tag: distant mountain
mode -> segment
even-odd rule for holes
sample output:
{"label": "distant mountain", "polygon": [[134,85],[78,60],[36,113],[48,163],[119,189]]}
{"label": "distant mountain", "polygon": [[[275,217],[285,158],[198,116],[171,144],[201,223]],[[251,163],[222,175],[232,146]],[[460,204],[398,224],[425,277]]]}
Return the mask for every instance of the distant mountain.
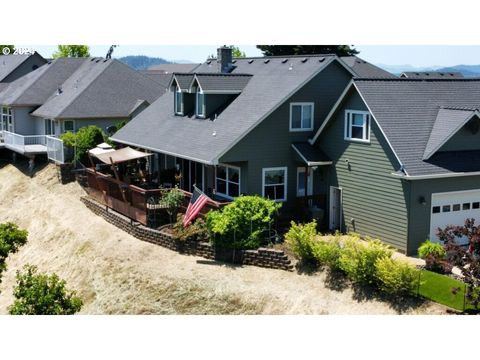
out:
{"label": "distant mountain", "polygon": [[149,57],[142,55],[137,55],[133,56],[126,56],[117,59],[135,69],[139,70],[143,70],[148,69],[151,65],[167,64],[172,63],[162,58]]}
{"label": "distant mountain", "polygon": [[404,72],[426,72],[430,71],[447,72],[460,72],[466,77],[480,77],[480,65],[459,65],[448,67],[433,66],[423,67],[416,67],[408,64],[404,65],[396,65],[378,64],[374,64],[377,66],[387,71],[396,75],[399,75]]}
{"label": "distant mountain", "polygon": [[456,65],[456,66],[440,68],[438,71],[445,72],[460,72],[466,77],[480,77],[480,65]]}

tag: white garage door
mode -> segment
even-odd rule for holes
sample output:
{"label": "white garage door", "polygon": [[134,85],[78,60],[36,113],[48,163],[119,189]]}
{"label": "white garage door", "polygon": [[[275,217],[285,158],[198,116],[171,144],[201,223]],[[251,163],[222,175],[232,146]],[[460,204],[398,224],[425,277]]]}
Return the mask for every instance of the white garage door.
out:
{"label": "white garage door", "polygon": [[[438,193],[432,194],[432,199],[430,235],[430,239],[433,241],[439,241],[436,235],[437,228],[444,228],[448,225],[463,225],[466,218],[474,218],[477,225],[480,224],[480,189],[476,190],[458,192]],[[463,244],[468,244],[468,240],[466,237],[457,242]]]}

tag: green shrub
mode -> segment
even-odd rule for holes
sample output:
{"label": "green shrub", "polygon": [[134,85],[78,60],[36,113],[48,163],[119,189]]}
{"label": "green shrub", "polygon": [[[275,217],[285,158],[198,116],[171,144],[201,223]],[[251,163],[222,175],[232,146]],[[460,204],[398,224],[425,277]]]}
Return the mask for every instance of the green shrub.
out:
{"label": "green shrub", "polygon": [[164,194],[160,200],[160,204],[166,207],[167,211],[170,216],[170,222],[172,223],[174,218],[176,220],[179,206],[181,205],[185,198],[185,194],[181,191],[176,188],[172,188],[174,189],[169,190]]}
{"label": "green shrub", "polygon": [[418,288],[419,280],[419,270],[409,263],[397,260],[387,257],[381,257],[376,260],[375,267],[375,274],[379,288],[386,293],[393,295],[409,295]]}
{"label": "green shrub", "polygon": [[205,241],[209,238],[208,235],[208,230],[205,222],[202,218],[198,218],[191,224],[187,227],[184,227],[183,224],[184,214],[178,214],[177,218],[177,222],[173,226],[172,231],[175,238],[180,241],[194,240],[195,241]]}
{"label": "green shrub", "polygon": [[92,125],[80,128],[78,132],[75,135],[76,147],[75,160],[79,160],[84,164],[88,164],[88,150],[95,148],[99,144],[105,142],[105,136],[103,132],[99,127]]}
{"label": "green shrub", "polygon": [[60,279],[56,274],[50,275],[41,273],[37,274],[37,267],[30,265],[24,265],[23,272],[17,271],[16,277],[17,283],[14,292],[15,301],[8,309],[9,313],[13,315],[68,315],[73,314],[79,311],[83,304],[81,299],[75,296],[75,292],[68,291],[65,287],[65,281]]}
{"label": "green shrub", "polygon": [[27,242],[28,232],[25,230],[19,229],[17,225],[13,223],[9,222],[8,223],[0,224],[0,281],[1,283],[2,274],[6,269],[6,260],[9,254],[17,252],[20,246],[22,246]]}
{"label": "green shrub", "polygon": [[76,144],[76,134],[73,133],[69,131],[60,135],[59,137],[63,142],[65,147],[68,147],[73,148]]}
{"label": "green shrub", "polygon": [[321,240],[317,242],[314,248],[314,256],[317,263],[328,266],[332,270],[338,270],[340,265],[339,260],[342,249],[340,241],[339,236],[335,236],[333,239]]}
{"label": "green shrub", "polygon": [[432,255],[439,259],[445,259],[446,255],[446,252],[442,244],[438,243],[434,243],[429,240],[426,240],[426,241],[422,243],[420,247],[418,249],[418,253],[420,257],[420,258],[425,259],[430,255]]}
{"label": "green shrub", "polygon": [[317,225],[315,220],[307,224],[297,224],[292,221],[291,226],[289,230],[285,235],[286,242],[288,246],[295,256],[303,262],[310,263],[316,262],[315,251],[315,247],[317,243],[316,238],[317,233],[316,228]]}
{"label": "green shrub", "polygon": [[362,242],[358,237],[349,237],[342,248],[339,260],[339,266],[341,270],[345,272],[348,278],[355,282],[365,284],[371,284],[375,283],[375,263],[377,259],[385,257],[390,258],[393,252],[390,248],[379,240],[367,240],[366,242]]}
{"label": "green shrub", "polygon": [[258,196],[241,196],[220,210],[211,211],[207,214],[206,219],[207,227],[211,235],[211,242],[216,246],[228,249],[257,249],[261,244],[262,238],[265,232],[273,222],[273,216],[282,205],[271,200]]}

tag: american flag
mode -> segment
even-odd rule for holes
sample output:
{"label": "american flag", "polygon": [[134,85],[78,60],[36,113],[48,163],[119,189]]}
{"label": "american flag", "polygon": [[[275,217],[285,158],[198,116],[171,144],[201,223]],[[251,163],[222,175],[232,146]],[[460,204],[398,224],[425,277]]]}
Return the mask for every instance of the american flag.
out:
{"label": "american flag", "polygon": [[207,196],[194,185],[194,191],[186,211],[183,222],[183,226],[186,227],[190,225],[191,223],[197,216],[201,210],[208,201],[209,197]]}

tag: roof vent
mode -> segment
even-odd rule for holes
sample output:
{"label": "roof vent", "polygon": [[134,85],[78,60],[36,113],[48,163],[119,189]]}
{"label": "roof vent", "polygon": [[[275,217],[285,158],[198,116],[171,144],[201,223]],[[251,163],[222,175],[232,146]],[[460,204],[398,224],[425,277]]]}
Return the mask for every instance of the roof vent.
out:
{"label": "roof vent", "polygon": [[247,63],[252,64],[254,60],[252,59],[251,59],[247,61],[249,62]]}
{"label": "roof vent", "polygon": [[211,60],[207,60],[206,64],[207,63],[209,66],[211,64]]}
{"label": "roof vent", "polygon": [[91,58],[90,62],[91,61],[94,61],[95,59],[96,58]]}
{"label": "roof vent", "polygon": [[108,60],[109,59],[104,59],[103,62],[107,62]]}
{"label": "roof vent", "polygon": [[304,58],[300,61],[303,63],[305,63],[308,59],[309,58]]}
{"label": "roof vent", "polygon": [[264,62],[266,64],[268,64],[270,61],[270,59],[265,59]]}
{"label": "roof vent", "polygon": [[62,90],[61,86],[57,88],[57,92],[56,95],[58,95],[62,94],[63,90]]}
{"label": "roof vent", "polygon": [[288,60],[289,59],[284,59],[283,58],[282,63],[286,63]]}
{"label": "roof vent", "polygon": [[232,62],[234,65],[237,61],[238,60],[232,60]]}
{"label": "roof vent", "polygon": [[318,58],[320,59],[317,61],[322,62],[326,59],[324,57],[320,57],[322,58]]}
{"label": "roof vent", "polygon": [[290,64],[290,65],[288,70],[290,70],[288,71],[293,70],[293,64]]}

